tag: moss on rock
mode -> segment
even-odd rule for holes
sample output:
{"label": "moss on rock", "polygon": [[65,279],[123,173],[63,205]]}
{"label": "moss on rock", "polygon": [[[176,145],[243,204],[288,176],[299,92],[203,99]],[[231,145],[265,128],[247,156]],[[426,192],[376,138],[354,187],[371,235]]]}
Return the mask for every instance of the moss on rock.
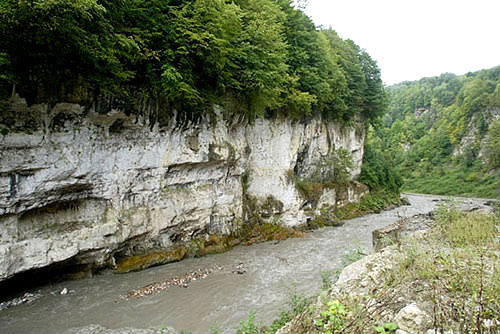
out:
{"label": "moss on rock", "polygon": [[116,273],[124,273],[141,270],[154,266],[182,260],[186,255],[188,251],[187,246],[180,246],[170,250],[148,253],[140,255],[136,255],[119,260],[117,264],[117,268],[115,270]]}
{"label": "moss on rock", "polygon": [[314,219],[307,221],[307,223],[300,228],[304,231],[316,229],[328,226],[339,226],[343,225],[343,221],[338,218],[335,214],[332,208],[322,208],[319,215],[314,216]]}
{"label": "moss on rock", "polygon": [[145,252],[145,253],[122,258],[117,261],[115,273],[124,273],[146,269],[150,267],[178,261],[188,257],[198,257],[225,252],[237,245],[249,245],[268,241],[279,240],[283,240],[295,237],[303,237],[305,234],[301,231],[269,223],[254,224],[245,224],[238,230],[228,235],[220,234],[211,234],[205,237],[198,238],[185,243],[163,251]]}

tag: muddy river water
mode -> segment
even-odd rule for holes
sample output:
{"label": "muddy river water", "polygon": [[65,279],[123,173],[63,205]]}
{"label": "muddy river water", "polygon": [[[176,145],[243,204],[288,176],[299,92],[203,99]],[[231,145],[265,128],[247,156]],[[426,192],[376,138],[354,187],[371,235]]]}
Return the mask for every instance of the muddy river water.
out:
{"label": "muddy river water", "polygon": [[[237,247],[226,253],[186,260],[133,273],[118,275],[106,274],[87,279],[53,284],[31,291],[42,296],[31,303],[8,308],[0,312],[0,333],[64,333],[70,329],[79,328],[81,333],[93,332],[88,325],[94,324],[111,329],[124,329],[118,332],[134,332],[132,328],[160,328],[165,325],[193,333],[209,333],[210,326],[217,326],[221,333],[234,333],[234,328],[243,319],[247,319],[250,310],[256,310],[258,321],[268,325],[279,313],[288,300],[292,289],[309,295],[320,290],[322,282],[321,272],[341,268],[346,254],[356,248],[362,248],[368,253],[371,249],[371,234],[373,230],[395,222],[400,218],[431,211],[435,206],[434,197],[413,195],[406,195],[412,204],[377,214],[373,214],[347,221],[343,226],[324,228],[308,233],[306,237],[246,246]],[[122,298],[129,292],[154,282],[166,281],[189,272],[217,267],[205,277],[191,282],[188,287],[172,286],[158,293],[140,298]],[[69,293],[61,294],[64,289]]]}

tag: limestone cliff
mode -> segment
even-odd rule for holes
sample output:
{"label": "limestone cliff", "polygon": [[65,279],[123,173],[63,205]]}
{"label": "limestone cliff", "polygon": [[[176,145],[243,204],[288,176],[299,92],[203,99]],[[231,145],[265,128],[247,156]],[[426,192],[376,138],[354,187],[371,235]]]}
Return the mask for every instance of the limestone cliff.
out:
{"label": "limestone cliff", "polygon": [[[19,115],[18,123],[29,114],[31,130],[6,132],[0,139],[0,282],[20,273],[57,264],[72,266],[83,265],[89,268],[115,267],[117,259],[164,250],[174,250],[159,256],[155,264],[183,258],[192,239],[209,239],[212,235],[229,235],[245,224],[244,201],[250,194],[265,221],[289,227],[302,225],[318,210],[317,203],[307,203],[290,180],[290,175],[306,175],[315,162],[334,148],[343,147],[352,154],[354,166],[351,171],[352,179],[359,174],[363,154],[364,128],[360,124],[349,126],[315,119],[305,122],[258,119],[252,124],[224,120],[216,106],[216,118],[180,126],[173,120],[164,128],[114,110],[103,116],[75,104],[61,103],[51,107],[44,105],[29,106],[19,97],[10,107]],[[333,205],[338,201],[355,201],[361,194],[350,186],[341,195],[330,189],[318,202]]]}
{"label": "limestone cliff", "polygon": [[487,160],[487,152],[486,148],[489,138],[482,133],[479,124],[481,124],[480,119],[482,117],[486,126],[490,125],[494,122],[500,119],[500,107],[489,107],[480,113],[476,113],[472,115],[470,120],[467,125],[466,131],[459,144],[453,148],[453,156],[459,156],[465,154],[466,150],[474,147],[475,143],[477,143],[477,156],[483,160]]}

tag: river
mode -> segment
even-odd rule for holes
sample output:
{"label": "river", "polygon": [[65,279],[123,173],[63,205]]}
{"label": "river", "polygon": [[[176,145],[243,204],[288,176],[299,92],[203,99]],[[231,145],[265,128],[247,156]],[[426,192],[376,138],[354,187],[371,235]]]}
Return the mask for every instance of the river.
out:
{"label": "river", "polygon": [[[194,333],[208,333],[211,326],[217,326],[221,333],[234,333],[234,327],[248,317],[250,310],[257,310],[257,320],[267,325],[278,316],[295,288],[298,293],[311,294],[322,288],[321,272],[341,268],[346,253],[360,247],[368,253],[371,249],[371,234],[373,230],[395,222],[400,218],[433,210],[436,204],[433,196],[406,195],[411,205],[346,221],[343,226],[324,228],[308,233],[306,237],[239,247],[225,253],[169,264],[138,272],[119,275],[105,274],[82,280],[57,283],[32,290],[42,296],[31,303],[8,308],[0,312],[0,333],[63,333],[72,328],[80,328],[81,333],[96,333],[87,326],[94,324],[112,329],[129,328],[159,328],[165,325]],[[140,298],[122,298],[129,292],[154,282],[161,282],[195,270],[218,267],[205,278],[191,282],[187,288],[174,286],[158,293]],[[68,294],[60,294],[65,288]]]}

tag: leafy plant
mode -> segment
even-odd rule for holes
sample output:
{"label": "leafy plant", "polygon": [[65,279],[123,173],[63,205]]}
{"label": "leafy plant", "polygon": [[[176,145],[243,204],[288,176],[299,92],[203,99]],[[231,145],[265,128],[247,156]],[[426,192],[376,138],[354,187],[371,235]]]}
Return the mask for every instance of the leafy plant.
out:
{"label": "leafy plant", "polygon": [[260,326],[256,321],[256,313],[255,311],[251,311],[248,316],[248,317],[247,321],[240,321],[240,326],[239,328],[235,328],[236,330],[236,334],[258,334],[260,333],[259,326]]}
{"label": "leafy plant", "polygon": [[395,323],[391,322],[387,322],[382,326],[376,326],[375,329],[377,333],[384,334],[394,334],[398,328],[398,325]]}
{"label": "leafy plant", "polygon": [[273,334],[287,323],[300,314],[307,310],[311,303],[311,299],[306,297],[304,294],[297,292],[295,284],[290,291],[290,297],[284,309],[282,309],[277,320],[273,321],[266,332],[266,334]]}
{"label": "leafy plant", "polygon": [[219,334],[220,332],[219,328],[218,327],[214,325],[215,326],[212,326],[209,328],[210,332],[210,334]]}
{"label": "leafy plant", "polygon": [[348,312],[343,304],[342,304],[337,300],[327,302],[328,310],[321,312],[321,318],[315,320],[315,325],[320,329],[326,334],[332,334],[341,332],[345,325],[346,319]]}

